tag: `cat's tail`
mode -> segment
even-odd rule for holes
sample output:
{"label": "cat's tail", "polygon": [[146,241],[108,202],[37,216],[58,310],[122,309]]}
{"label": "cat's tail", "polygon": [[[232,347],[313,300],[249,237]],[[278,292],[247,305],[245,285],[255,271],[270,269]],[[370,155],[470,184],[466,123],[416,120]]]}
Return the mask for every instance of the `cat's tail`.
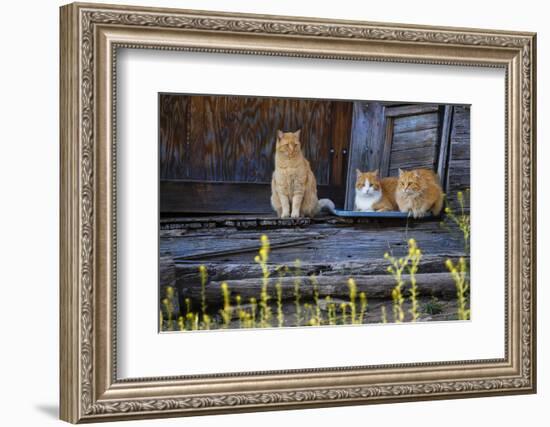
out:
{"label": "cat's tail", "polygon": [[335,206],[334,202],[329,199],[322,199],[318,200],[318,212],[320,212],[324,210],[329,212],[333,214],[335,210]]}

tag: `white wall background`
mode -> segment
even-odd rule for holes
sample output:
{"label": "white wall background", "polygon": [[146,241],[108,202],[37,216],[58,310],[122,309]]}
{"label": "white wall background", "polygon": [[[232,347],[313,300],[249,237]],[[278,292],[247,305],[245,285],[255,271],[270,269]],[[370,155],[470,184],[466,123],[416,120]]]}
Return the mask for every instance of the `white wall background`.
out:
{"label": "white wall background", "polygon": [[[2,4],[0,87],[0,192],[2,203],[0,211],[0,317],[2,348],[0,355],[0,417],[3,425],[43,426],[61,424],[57,419],[58,384],[58,94],[58,8],[62,3],[56,0],[26,1]],[[550,248],[543,237],[549,235],[550,202],[546,190],[550,177],[550,171],[543,166],[550,161],[550,148],[544,142],[549,138],[550,126],[542,118],[550,116],[550,103],[546,76],[550,75],[550,34],[544,2],[534,0],[485,2],[465,0],[459,2],[395,0],[391,2],[360,2],[356,0],[273,0],[264,2],[240,0],[173,0],[151,1],[133,0],[132,4],[229,11],[441,25],[534,31],[538,32],[538,155],[539,223],[538,228],[539,262],[538,283],[539,319],[538,323],[539,393],[534,395],[292,411],[273,412],[150,421],[129,422],[123,425],[165,425],[212,426],[220,424],[245,426],[298,425],[304,424],[325,426],[351,422],[361,425],[395,425],[405,422],[409,427],[434,424],[445,426],[482,425],[487,421],[499,426],[544,425],[550,398],[550,377],[547,367],[550,351],[550,338],[545,327],[550,321],[547,308],[550,293],[545,285],[550,277],[550,266],[544,259],[550,255]]]}

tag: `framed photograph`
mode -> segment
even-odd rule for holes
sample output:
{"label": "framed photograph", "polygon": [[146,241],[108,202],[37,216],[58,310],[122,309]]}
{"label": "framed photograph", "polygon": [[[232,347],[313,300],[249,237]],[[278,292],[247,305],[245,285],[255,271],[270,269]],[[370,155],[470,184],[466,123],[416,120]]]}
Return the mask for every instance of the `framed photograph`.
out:
{"label": "framed photograph", "polygon": [[72,423],[84,422],[527,393],[536,392],[535,121],[536,34],[512,32],[87,4],[73,4],[61,7],[61,347],[60,352],[61,418]]}

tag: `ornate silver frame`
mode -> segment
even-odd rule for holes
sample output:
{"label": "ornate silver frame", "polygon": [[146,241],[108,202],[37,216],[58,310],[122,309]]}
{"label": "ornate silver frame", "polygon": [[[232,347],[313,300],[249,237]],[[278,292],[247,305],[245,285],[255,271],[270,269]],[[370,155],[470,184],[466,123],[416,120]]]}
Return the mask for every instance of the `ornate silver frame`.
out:
{"label": "ornate silver frame", "polygon": [[[71,422],[97,421],[296,408],[527,393],[536,391],[535,293],[536,289],[535,81],[536,35],[531,33],[327,20],[307,18],[236,14],[90,4],[73,4],[61,7],[61,30],[60,133],[61,137],[60,344],[61,419]],[[115,111],[116,51],[118,47],[163,49],[259,55],[275,55],[335,59],[500,67],[506,69],[506,177],[507,198],[506,221],[506,344],[504,359],[452,362],[250,373],[172,378],[148,378],[122,381],[117,379],[115,326],[116,308],[116,201],[114,140],[116,121]]]}

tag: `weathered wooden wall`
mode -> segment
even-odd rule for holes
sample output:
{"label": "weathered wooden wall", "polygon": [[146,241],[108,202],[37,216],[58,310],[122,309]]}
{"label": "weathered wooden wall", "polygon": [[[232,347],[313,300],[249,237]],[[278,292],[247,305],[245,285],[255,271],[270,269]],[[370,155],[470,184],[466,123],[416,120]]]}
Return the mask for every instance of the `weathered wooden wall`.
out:
{"label": "weathered wooden wall", "polygon": [[[266,213],[272,211],[269,203],[271,178],[274,166],[274,155],[277,130],[292,131],[301,129],[302,149],[316,176],[320,197],[331,197],[341,205],[346,191],[341,189],[346,180],[351,125],[352,103],[327,100],[312,100],[231,96],[193,96],[170,94],[160,94],[159,99],[159,147],[161,190],[161,212],[221,212]],[[221,190],[220,183],[224,184],[222,193],[217,193]],[[224,199],[226,206],[217,202]]]}
{"label": "weathered wooden wall", "polygon": [[169,178],[180,179],[191,176],[191,166],[192,153],[189,139],[190,121],[189,115],[190,111],[189,104],[190,98],[186,96],[173,96],[160,94],[158,99],[159,103],[159,160],[160,178],[161,180]]}
{"label": "weathered wooden wall", "polygon": [[457,207],[457,194],[460,190],[465,193],[465,206],[468,210],[470,208],[469,197],[465,192],[470,188],[470,106],[455,106],[454,111],[450,142],[450,151],[447,180],[447,196],[452,207]]}
{"label": "weathered wooden wall", "polygon": [[[359,169],[364,171],[379,169],[381,176],[397,176],[400,168],[406,170],[418,168],[430,168],[440,175],[444,191],[456,198],[456,192],[470,186],[469,157],[470,132],[469,107],[415,104],[391,104],[356,102],[354,106],[350,154],[349,171]],[[353,209],[355,175],[351,174],[348,177],[345,207],[349,210]]]}
{"label": "weathered wooden wall", "polygon": [[374,170],[380,167],[383,154],[383,142],[385,134],[384,105],[378,102],[366,102],[356,101],[353,105],[353,116],[351,134],[350,151],[348,169],[350,172],[347,177],[345,209],[349,210],[353,210],[353,201],[356,177],[355,171],[358,169],[363,171]]}
{"label": "weathered wooden wall", "polygon": [[194,96],[163,94],[159,96],[160,143],[161,213],[271,213],[269,201],[277,129],[290,130],[302,129],[303,150],[317,178],[319,196],[331,198],[338,206],[353,209],[355,174],[347,171],[380,169],[381,176],[397,176],[399,168],[408,169],[423,167],[434,169],[441,174],[443,187],[451,199],[470,185],[469,159],[470,130],[469,107],[420,104],[403,104],[359,101],[351,102],[231,96]]}
{"label": "weathered wooden wall", "polygon": [[[406,115],[397,115],[392,121],[392,142],[389,157],[388,176],[397,176],[399,168],[407,170],[417,168],[425,168],[434,169],[436,165],[440,139],[439,129],[441,118],[441,114],[437,111],[423,111],[416,114]],[[388,107],[386,114],[391,113],[393,109]]]}
{"label": "weathered wooden wall", "polygon": [[232,96],[193,96],[160,94],[160,179],[171,179],[232,182],[270,183],[273,170],[276,130],[293,131],[301,129],[302,149],[316,176],[319,185],[341,182],[343,169],[339,162],[334,162],[335,154],[341,155],[343,149],[348,148],[351,122],[351,104],[346,102],[276,98],[267,98]]}

